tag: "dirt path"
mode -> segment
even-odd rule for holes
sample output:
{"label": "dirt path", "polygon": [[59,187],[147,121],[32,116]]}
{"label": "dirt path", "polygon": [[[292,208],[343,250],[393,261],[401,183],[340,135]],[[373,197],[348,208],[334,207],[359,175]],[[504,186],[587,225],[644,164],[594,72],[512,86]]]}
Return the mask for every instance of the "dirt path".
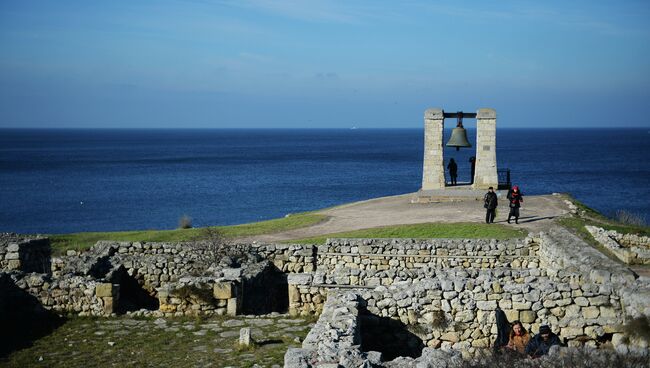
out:
{"label": "dirt path", "polygon": [[[331,217],[327,221],[308,227],[272,234],[236,239],[243,242],[257,241],[264,242],[273,242],[317,236],[331,233],[392,225],[434,222],[448,223],[463,222],[484,222],[485,212],[481,201],[470,199],[459,202],[424,203],[410,203],[414,193],[380,198],[343,205],[316,212]],[[553,219],[569,212],[568,208],[560,197],[551,195],[526,196],[521,211],[519,225],[506,223],[508,209],[503,203],[499,206],[496,222],[507,226],[522,227],[532,232],[537,232],[550,228]]]}

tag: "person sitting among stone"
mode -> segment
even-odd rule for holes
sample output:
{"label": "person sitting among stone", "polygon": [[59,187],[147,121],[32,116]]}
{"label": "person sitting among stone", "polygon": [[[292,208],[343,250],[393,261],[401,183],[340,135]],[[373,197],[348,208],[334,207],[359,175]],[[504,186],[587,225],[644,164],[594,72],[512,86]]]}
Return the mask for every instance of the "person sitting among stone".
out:
{"label": "person sitting among stone", "polygon": [[552,346],[557,345],[561,345],[561,342],[559,338],[556,334],[552,333],[550,327],[546,325],[542,325],[539,330],[539,334],[534,336],[527,345],[524,352],[533,358],[538,358],[542,356],[547,354]]}
{"label": "person sitting among stone", "polygon": [[513,350],[519,353],[524,354],[527,346],[530,340],[530,335],[524,327],[521,322],[517,320],[512,323],[512,327],[509,336],[509,340],[506,348]]}

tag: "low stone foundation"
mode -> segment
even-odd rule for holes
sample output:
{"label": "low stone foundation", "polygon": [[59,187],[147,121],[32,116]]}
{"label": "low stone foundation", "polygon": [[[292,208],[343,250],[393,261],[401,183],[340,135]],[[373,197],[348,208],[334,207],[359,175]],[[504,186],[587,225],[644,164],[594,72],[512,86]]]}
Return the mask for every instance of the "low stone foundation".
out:
{"label": "low stone foundation", "polygon": [[[324,272],[320,266],[314,274],[290,275],[289,280],[290,314],[319,314],[334,291],[350,289],[361,298],[360,307],[372,315],[394,319],[402,323],[428,346],[472,354],[490,346],[496,335],[494,311],[497,307],[503,310],[510,321],[520,320],[527,329],[537,333],[540,325],[547,324],[571,347],[585,346],[596,347],[611,341],[620,351],[647,349],[647,342],[638,339],[625,344],[625,324],[638,316],[650,316],[650,296],[648,279],[639,279],[628,269],[612,261],[563,228],[510,244],[497,244],[513,253],[500,257],[498,265],[486,267],[447,267],[430,253],[441,241],[432,241],[430,245],[408,240],[338,240],[336,244],[342,251],[352,253],[342,256],[337,252],[319,253],[318,263],[326,265]],[[390,269],[362,275],[358,265],[375,257],[391,262]],[[467,247],[468,252],[485,251],[477,257],[492,256],[492,249],[478,242]],[[517,260],[525,256],[528,268],[514,267],[508,256]],[[409,264],[397,260],[418,256],[425,261]],[[369,281],[376,275],[381,282],[380,286]],[[448,257],[465,256],[459,252],[450,252]],[[452,250],[463,249],[451,246]],[[422,248],[428,249],[421,255]]]}
{"label": "low stone foundation", "polygon": [[585,228],[594,238],[597,241],[612,253],[619,259],[627,264],[633,265],[637,264],[644,265],[650,265],[650,237],[639,236],[634,234],[621,234],[615,231],[587,225]]}
{"label": "low stone foundation", "polygon": [[[331,239],[324,245],[234,244],[215,248],[205,243],[178,243],[98,242],[90,251],[52,258],[49,272],[32,273],[9,269],[8,262],[0,272],[3,283],[34,297],[46,309],[57,313],[102,316],[124,313],[159,316],[260,314],[287,311],[293,315],[319,315],[325,326],[319,341],[311,340],[315,345],[302,345],[309,351],[294,354],[293,360],[316,359],[329,363],[342,362],[380,361],[404,354],[417,361],[419,352],[423,350],[422,356],[436,354],[422,347],[475,354],[491,345],[496,334],[494,310],[501,308],[510,321],[519,320],[530,330],[537,332],[541,324],[547,324],[571,347],[591,347],[612,344],[621,352],[647,351],[647,342],[629,334],[625,327],[631,320],[650,317],[650,280],[638,277],[626,267],[611,260],[563,228],[555,228],[546,233],[508,241],[469,239]],[[49,244],[17,239],[4,241],[6,253],[30,254],[25,260],[42,259],[49,251]],[[20,262],[21,267],[31,267],[29,262]]]}
{"label": "low stone foundation", "polygon": [[49,239],[45,238],[24,238],[14,234],[2,234],[0,237],[0,270],[5,270],[9,271],[16,270],[28,272],[50,273],[51,251]]}

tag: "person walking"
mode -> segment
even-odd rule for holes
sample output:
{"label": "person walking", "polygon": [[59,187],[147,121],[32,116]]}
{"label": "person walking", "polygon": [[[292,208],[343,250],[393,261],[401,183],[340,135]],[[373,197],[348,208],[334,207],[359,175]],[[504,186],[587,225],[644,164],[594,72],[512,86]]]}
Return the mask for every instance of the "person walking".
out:
{"label": "person walking", "polygon": [[454,159],[452,158],[451,158],[449,163],[447,166],[450,175],[451,181],[451,185],[457,185],[457,165]]}
{"label": "person walking", "polygon": [[520,191],[518,186],[514,186],[507,194],[507,198],[509,201],[509,205],[510,209],[508,217],[507,222],[510,223],[511,216],[515,218],[515,223],[518,224],[518,219],[520,215],[519,210],[521,206],[521,202],[523,202],[523,196]]}
{"label": "person walking", "polygon": [[484,208],[486,208],[486,217],[485,219],[486,223],[493,223],[496,215],[496,209],[498,205],[497,195],[494,191],[493,187],[489,187],[488,191],[484,197]]}

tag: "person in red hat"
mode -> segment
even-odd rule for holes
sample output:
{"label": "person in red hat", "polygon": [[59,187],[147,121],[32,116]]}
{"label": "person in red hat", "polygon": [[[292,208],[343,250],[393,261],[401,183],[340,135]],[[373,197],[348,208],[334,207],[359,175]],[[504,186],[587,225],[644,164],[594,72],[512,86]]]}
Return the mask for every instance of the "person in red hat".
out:
{"label": "person in red hat", "polygon": [[520,191],[518,186],[514,186],[507,194],[507,198],[509,201],[509,205],[510,209],[508,217],[507,222],[510,223],[511,216],[515,218],[515,223],[518,224],[518,219],[520,215],[519,213],[519,209],[521,206],[521,202],[523,202],[523,196]]}

